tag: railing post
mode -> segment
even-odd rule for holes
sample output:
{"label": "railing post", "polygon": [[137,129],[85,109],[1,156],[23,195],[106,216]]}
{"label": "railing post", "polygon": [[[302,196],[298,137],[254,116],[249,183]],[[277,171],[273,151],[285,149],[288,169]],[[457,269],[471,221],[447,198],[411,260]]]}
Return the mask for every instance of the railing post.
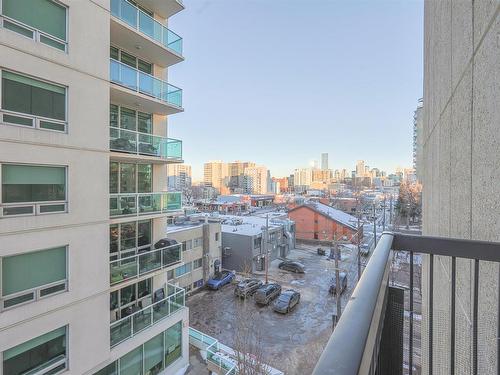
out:
{"label": "railing post", "polygon": [[133,337],[134,331],[134,322],[133,315],[134,314],[130,315],[131,324],[131,328],[130,335],[129,337]]}

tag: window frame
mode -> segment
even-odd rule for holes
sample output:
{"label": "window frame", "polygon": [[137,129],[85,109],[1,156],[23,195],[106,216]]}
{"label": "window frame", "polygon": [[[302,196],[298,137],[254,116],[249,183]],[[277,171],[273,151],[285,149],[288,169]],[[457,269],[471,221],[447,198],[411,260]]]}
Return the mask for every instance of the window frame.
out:
{"label": "window frame", "polygon": [[[153,230],[154,232],[152,219],[146,219],[142,220],[138,220],[128,221],[116,223],[110,223],[109,228],[111,232],[111,225],[112,226],[117,226],[118,230],[117,245],[117,252],[111,252],[111,242],[110,240],[109,256],[109,261],[111,262],[137,255],[139,254],[141,250],[147,249],[152,250],[153,248]],[[125,224],[129,224],[134,222],[135,226],[135,246],[127,249],[122,249],[121,225]],[[150,226],[151,240],[149,244],[139,246],[139,224],[144,222],[148,222]],[[111,240],[111,233],[110,234],[110,238]]]}
{"label": "window frame", "polygon": [[[2,364],[0,370],[3,374],[4,360],[4,353],[8,350],[12,349],[18,346],[26,343],[39,337],[64,327],[65,331],[65,350],[64,359],[62,358],[46,367],[40,369],[40,371],[36,374],[43,374],[56,368],[64,363],[65,367],[53,375],[61,374],[69,370],[69,351],[70,347],[69,334],[69,324],[67,324],[62,327],[56,328],[42,334],[35,336],[28,340],[24,341],[5,350],[0,353],[0,356],[2,360]],[[56,357],[45,363],[49,363],[59,357]]]}
{"label": "window frame", "polygon": [[[150,277],[140,280],[128,285],[123,285],[115,290],[111,290],[110,295],[110,299],[112,293],[117,292],[117,307],[111,308],[111,304],[109,309],[110,317],[110,324],[114,322],[124,318],[131,315],[122,316],[122,310],[132,306],[138,306],[139,302],[147,301],[150,302],[142,305],[141,310],[147,307],[152,304],[154,292],[153,289],[153,277]],[[122,290],[133,285],[135,296],[134,301],[123,304],[121,302],[121,296]],[[149,280],[150,284],[150,291],[147,295],[140,297],[139,294],[139,283],[143,282]]]}
{"label": "window frame", "polygon": [[[115,163],[118,165],[117,180],[117,192],[109,192],[110,196],[133,195],[147,195],[155,193],[154,188],[154,182],[155,184],[154,175],[154,163],[146,163],[121,161],[113,159],[109,161],[109,165],[110,177],[111,175],[111,163]],[[121,192],[121,164],[130,164],[134,165],[135,171],[135,192]],[[151,192],[139,192],[139,165],[149,165],[151,168]],[[111,190],[109,185],[108,189]]]}
{"label": "window frame", "polygon": [[[41,216],[55,214],[62,214],[69,213],[69,168],[67,165],[45,164],[18,163],[14,162],[0,162],[0,219],[29,216]],[[65,168],[65,199],[60,201],[49,201],[27,202],[4,203],[2,199],[2,190],[3,186],[2,175],[2,169],[4,165],[34,166],[45,167],[50,167]],[[26,207],[31,205],[33,208],[32,213],[15,214],[9,215],[4,215],[4,207]],[[50,206],[55,205],[64,205],[64,211],[43,212],[39,211],[41,207]]]}
{"label": "window frame", "polygon": [[[70,277],[69,247],[69,244],[58,246],[53,246],[41,249],[37,249],[15,254],[0,256],[0,275],[3,267],[3,258],[12,256],[21,255],[55,249],[64,247],[66,254],[66,279],[57,281],[47,284],[17,292],[9,295],[3,296],[3,285],[1,276],[0,278],[0,313],[3,311],[9,310],[45,299],[49,298],[56,295],[68,292],[70,291],[69,283]],[[31,293],[33,293],[33,299],[29,300],[13,305],[6,307],[3,306],[6,301]],[[64,284],[64,289],[42,296],[41,293],[44,289]]]}
{"label": "window frame", "polygon": [[[68,105],[69,97],[69,87],[65,85],[55,82],[46,79],[10,69],[0,67],[0,125],[14,126],[23,128],[59,133],[68,134],[68,117],[69,103]],[[2,99],[3,83],[3,71],[18,75],[55,86],[62,88],[65,92],[65,119],[63,120],[56,119],[40,116],[19,112],[9,110],[2,108],[3,97]],[[3,115],[9,115],[32,120],[32,125],[24,125],[11,122],[6,122]],[[64,130],[59,130],[41,127],[41,123],[45,121],[56,124],[64,125]],[[0,10],[1,8],[1,0],[0,1]]]}
{"label": "window frame", "polygon": [[[14,19],[10,17],[3,14],[3,7],[2,0],[0,0],[0,28],[8,30],[33,41],[47,46],[64,53],[68,55],[69,43],[69,15],[70,7],[62,2],[55,0],[48,0],[51,2],[64,8],[65,8],[65,24],[66,40],[63,40],[57,37],[35,28],[20,21]],[[5,20],[17,26],[27,30],[33,33],[32,37],[27,36],[13,30],[9,29],[4,26],[4,22]],[[58,48],[42,41],[40,37],[44,37],[61,44],[64,46],[64,50]]]}
{"label": "window frame", "polygon": [[[19,72],[11,69],[7,69],[0,67],[0,125],[17,126],[26,129],[33,129],[58,133],[68,134],[68,97],[69,99],[68,91],[69,93],[68,86],[42,78],[28,74]],[[3,76],[3,72],[6,72],[18,75],[55,86],[57,86],[64,89],[64,120],[54,119],[52,118],[34,115],[27,113],[18,112],[9,110],[2,107]],[[13,116],[24,118],[32,121],[32,125],[23,125],[5,121],[4,115]],[[45,128],[40,125],[43,121],[63,125],[65,130],[60,130]],[[0,0],[0,8],[2,5]]]}
{"label": "window frame", "polygon": [[[114,60],[118,62],[136,70],[140,72],[154,77],[154,63],[152,63],[152,62],[139,57],[133,53],[128,51],[129,50],[124,49],[113,44],[110,44],[110,51],[112,47],[113,48],[116,49],[118,53],[117,57],[119,57],[116,59],[112,57],[110,52],[110,59]],[[121,60],[121,56],[122,52],[135,58],[135,66],[133,66],[129,65]],[[151,66],[151,73],[144,72],[143,70],[139,69],[139,60]]]}

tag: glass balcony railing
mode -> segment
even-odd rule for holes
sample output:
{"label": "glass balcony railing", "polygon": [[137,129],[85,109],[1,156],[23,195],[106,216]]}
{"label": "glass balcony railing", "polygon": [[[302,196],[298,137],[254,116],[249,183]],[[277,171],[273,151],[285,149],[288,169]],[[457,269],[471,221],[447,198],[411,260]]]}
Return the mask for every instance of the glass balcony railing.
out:
{"label": "glass balcony railing", "polygon": [[180,192],[166,192],[168,193],[164,193],[162,201],[162,208],[163,212],[168,212],[172,211],[179,210],[182,208],[182,193]]}
{"label": "glass balcony railing", "polygon": [[164,213],[181,209],[182,205],[182,196],[181,192],[164,192],[160,193],[135,193],[113,194],[110,195],[110,217],[131,216]]}
{"label": "glass balcony railing", "polygon": [[114,151],[130,153],[134,154],[147,155],[169,160],[182,160],[182,141],[154,135],[132,131],[114,127],[110,127],[110,150]]}
{"label": "glass balcony railing", "polygon": [[130,66],[111,58],[110,61],[110,81],[117,84],[143,94],[150,96],[174,106],[178,107],[182,107],[182,89],[169,84],[166,82],[151,75],[138,70]]}
{"label": "glass balcony railing", "polygon": [[165,26],[144,12],[125,0],[111,0],[111,14],[127,24],[141,33],[156,41],[177,54],[182,56],[182,38],[178,35],[170,30]]}
{"label": "glass balcony railing", "polygon": [[207,352],[207,360],[219,368],[221,374],[228,375],[236,374],[237,366],[237,362],[233,354],[226,352],[223,347],[218,341],[218,340],[199,331],[189,326],[189,343],[198,348]]}
{"label": "glass balcony railing", "polygon": [[110,323],[110,340],[111,348],[134,336],[145,329],[152,326],[176,312],[185,307],[185,293],[184,289],[167,283],[169,296],[139,310],[128,316],[114,322]]}
{"label": "glass balcony railing", "polygon": [[182,248],[182,244],[177,244],[167,247],[143,252],[132,256],[115,260],[110,262],[110,284],[112,285],[127,280],[132,279],[157,270],[165,268],[181,261]]}

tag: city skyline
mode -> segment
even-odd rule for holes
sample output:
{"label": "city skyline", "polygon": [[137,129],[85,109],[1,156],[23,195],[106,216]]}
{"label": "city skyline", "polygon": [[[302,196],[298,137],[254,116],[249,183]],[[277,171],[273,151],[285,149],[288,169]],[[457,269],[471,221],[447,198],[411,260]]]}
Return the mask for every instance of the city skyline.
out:
{"label": "city skyline", "polygon": [[[184,139],[185,161],[193,166],[193,176],[198,179],[202,174],[203,163],[209,159],[251,160],[266,165],[274,175],[286,175],[298,166],[307,166],[311,159],[320,160],[320,151],[329,153],[331,167],[346,167],[361,158],[386,170],[412,165],[412,133],[413,113],[422,93],[422,65],[423,1],[354,2],[318,1],[306,8],[298,2],[286,2],[286,13],[282,10],[285,2],[244,1],[230,2],[226,1],[198,2],[186,0],[186,10],[171,20],[171,27],[184,36],[186,61],[171,68],[168,79],[184,87],[184,105],[186,112],[171,120],[171,137]],[[254,19],[260,19],[256,28]]]}

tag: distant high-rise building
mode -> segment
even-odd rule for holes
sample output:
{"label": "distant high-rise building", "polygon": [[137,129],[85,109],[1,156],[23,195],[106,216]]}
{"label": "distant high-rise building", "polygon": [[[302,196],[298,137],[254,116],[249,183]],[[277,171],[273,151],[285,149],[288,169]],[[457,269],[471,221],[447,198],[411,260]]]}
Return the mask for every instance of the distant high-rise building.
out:
{"label": "distant high-rise building", "polygon": [[182,164],[172,164],[167,166],[168,185],[169,189],[180,191],[184,190],[186,188],[191,187],[192,183],[192,174],[190,165]]}
{"label": "distant high-rise building", "polygon": [[294,170],[294,180],[293,182],[295,187],[300,186],[306,186],[306,187],[310,185],[312,181],[312,169],[310,168],[300,168]]}
{"label": "distant high-rise building", "polygon": [[419,99],[417,107],[414,113],[413,122],[413,166],[417,180],[422,181],[421,171],[422,173],[423,149],[423,98]]}
{"label": "distant high-rise building", "polygon": [[328,153],[322,153],[321,156],[321,168],[322,170],[326,170],[329,169],[328,160]]}
{"label": "distant high-rise building", "polygon": [[210,161],[204,164],[204,185],[208,187],[212,187],[216,189],[221,193],[226,186],[227,181],[228,177],[228,164],[221,161]]}
{"label": "distant high-rise building", "polygon": [[244,188],[244,172],[245,168],[250,167],[254,167],[256,164],[253,162],[249,162],[236,161],[228,163],[228,173],[229,177],[228,186],[231,192],[241,192]]}
{"label": "distant high-rise building", "polygon": [[365,164],[363,160],[358,160],[356,164],[355,178],[356,177],[364,177],[365,173]]}
{"label": "distant high-rise building", "polygon": [[268,169],[264,166],[254,166],[245,168],[244,173],[244,178],[245,182],[246,192],[252,194],[264,194],[268,193]]}

